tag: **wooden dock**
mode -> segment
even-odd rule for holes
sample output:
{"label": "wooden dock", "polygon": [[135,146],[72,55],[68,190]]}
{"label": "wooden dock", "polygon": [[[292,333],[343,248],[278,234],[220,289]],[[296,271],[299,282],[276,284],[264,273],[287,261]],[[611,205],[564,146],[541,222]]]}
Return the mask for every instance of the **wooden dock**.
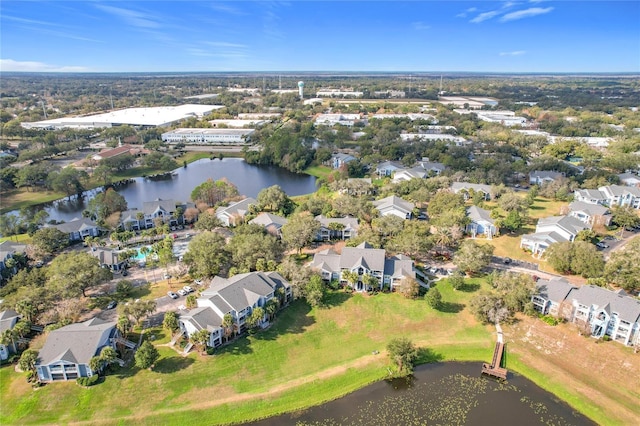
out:
{"label": "wooden dock", "polygon": [[507,379],[508,370],[500,366],[502,360],[504,348],[504,343],[500,342],[497,342],[495,348],[493,358],[491,364],[483,363],[482,370],[482,374],[486,374],[494,377],[503,379]]}

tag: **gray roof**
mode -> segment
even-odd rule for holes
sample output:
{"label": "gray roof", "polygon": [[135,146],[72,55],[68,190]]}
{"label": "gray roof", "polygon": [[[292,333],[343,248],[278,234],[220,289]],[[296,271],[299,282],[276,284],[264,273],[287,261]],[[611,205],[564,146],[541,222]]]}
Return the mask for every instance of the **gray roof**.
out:
{"label": "gray roof", "polygon": [[563,176],[563,174],[559,172],[553,171],[541,171],[537,170],[530,173],[530,177],[532,178],[547,179],[552,179],[554,180],[558,178]]}
{"label": "gray roof", "polygon": [[123,222],[134,221],[138,221],[137,214],[140,213],[144,213],[143,211],[136,209],[132,209],[121,212],[120,221]]}
{"label": "gray roof", "polygon": [[216,210],[216,214],[225,214],[229,216],[237,215],[244,216],[249,209],[250,205],[258,203],[255,199],[249,197],[239,201],[231,204],[227,207],[220,207]]}
{"label": "gray roof", "polygon": [[[226,279],[216,276],[212,281],[210,288],[201,293],[203,298],[207,298],[224,312],[228,312],[228,309],[221,309],[227,305],[237,312],[255,304],[260,298],[274,292],[276,288],[281,286],[288,287],[289,283],[276,272],[265,273],[263,272],[251,272],[237,275]],[[217,305],[222,301],[225,303],[221,306]]]}
{"label": "gray roof", "polygon": [[590,215],[590,216],[603,215],[607,214],[609,212],[608,208],[598,204],[593,204],[579,201],[575,201],[571,203],[570,202],[569,207],[570,211],[581,211],[586,213]]}
{"label": "gray roof", "polygon": [[361,266],[373,271],[384,271],[386,254],[384,249],[380,249],[368,248],[370,247],[367,243],[363,243],[356,247],[344,247],[340,257],[340,269],[353,269],[359,266]]}
{"label": "gray roof", "polygon": [[391,257],[385,260],[385,265],[384,274],[393,277],[408,277],[415,278],[416,274],[413,265],[413,261],[408,257],[404,255],[399,255]]}
{"label": "gray roof", "polygon": [[605,195],[610,193],[614,196],[623,196],[627,194],[631,194],[635,197],[640,197],[640,188],[630,186],[610,185],[608,186],[600,187],[599,190],[605,193]]}
{"label": "gray roof", "polygon": [[27,245],[9,241],[5,241],[0,243],[0,261],[4,260],[10,255],[12,255],[16,253],[20,253],[25,251]]}
{"label": "gray roof", "polygon": [[472,189],[477,192],[481,191],[488,194],[491,192],[491,186],[484,184],[478,184],[463,182],[455,182],[451,184],[451,189],[456,192],[463,190],[469,191],[468,190]]}
{"label": "gray roof", "polygon": [[343,153],[334,153],[331,158],[334,159],[342,160],[344,163],[356,160],[357,159],[353,156],[349,154]]}
{"label": "gray roof", "polygon": [[69,233],[80,232],[87,229],[93,229],[99,227],[96,223],[88,218],[82,218],[78,219],[75,219],[65,223],[54,225],[51,226],[55,228],[64,233]]}
{"label": "gray roof", "polygon": [[467,214],[470,219],[474,222],[486,221],[491,224],[495,224],[495,220],[491,218],[489,211],[475,206],[476,205],[467,208]]}
{"label": "gray roof", "polygon": [[340,255],[330,249],[326,249],[315,254],[311,266],[313,268],[333,272],[340,272]]}
{"label": "gray roof", "polygon": [[204,330],[212,331],[222,326],[223,319],[214,310],[209,307],[200,307],[191,310],[186,314],[180,315],[180,319],[183,321],[188,321],[198,330]]}
{"label": "gray roof", "polygon": [[157,200],[145,202],[143,204],[143,210],[146,215],[152,215],[155,211],[159,209],[163,210],[168,213],[176,211],[176,204],[175,200],[167,200],[157,199]]}
{"label": "gray roof", "polygon": [[20,317],[16,311],[9,309],[0,312],[0,333],[1,333],[7,330],[12,329],[15,324]]}
{"label": "gray roof", "polygon": [[279,229],[289,221],[286,218],[273,214],[265,212],[262,212],[248,223],[253,224],[257,224],[267,228],[274,227],[272,228]]}
{"label": "gray roof", "polygon": [[538,232],[531,234],[527,234],[522,236],[522,240],[535,240],[547,243],[548,245],[559,242],[565,242],[569,240],[557,232]]}
{"label": "gray roof", "polygon": [[415,205],[414,204],[394,195],[390,196],[380,200],[375,201],[374,200],[372,204],[379,210],[392,207],[402,211],[410,212],[414,209]]}
{"label": "gray roof", "polygon": [[575,235],[581,230],[590,229],[590,227],[583,222],[574,217],[568,216],[552,216],[550,217],[540,218],[537,223],[537,227],[542,226],[551,226],[555,225]]}
{"label": "gray roof", "polygon": [[345,229],[359,229],[359,222],[357,218],[346,216],[342,218],[330,218],[319,215],[314,218],[324,227],[328,227],[330,223],[338,223],[344,225]]}
{"label": "gray roof", "polygon": [[436,162],[422,161],[418,163],[420,163],[421,167],[428,171],[433,170],[443,171],[447,168],[446,167],[443,163]]}
{"label": "gray roof", "polygon": [[395,178],[397,178],[399,174],[403,173],[413,178],[419,178],[417,179],[425,178],[427,174],[427,171],[423,168],[419,166],[414,168],[397,170],[395,176]]}
{"label": "gray roof", "polygon": [[584,198],[586,198],[598,200],[606,200],[606,196],[602,191],[595,189],[581,189],[575,191],[575,194]]}
{"label": "gray roof", "polygon": [[84,322],[72,324],[50,332],[44,347],[39,351],[38,362],[39,365],[46,365],[59,360],[63,360],[77,364],[88,364],[91,358],[96,355],[101,346],[103,335],[109,330],[115,330],[116,322],[108,322],[98,318],[94,318]]}
{"label": "gray roof", "polygon": [[613,292],[597,286],[589,285],[572,290],[568,297],[575,300],[579,303],[586,306],[595,306],[599,308],[605,308],[608,304],[611,313],[617,313],[620,319],[633,323],[640,321],[640,301],[631,297]]}
{"label": "gray roof", "polygon": [[571,291],[571,290],[576,288],[563,278],[554,278],[550,280],[544,280],[540,279],[536,284],[536,293],[541,297],[552,302],[559,303],[565,300]]}
{"label": "gray roof", "polygon": [[404,166],[400,163],[395,161],[385,161],[383,162],[378,164],[376,168],[376,170],[389,169],[393,169],[395,170],[404,168],[402,167]]}
{"label": "gray roof", "polygon": [[98,259],[101,265],[117,265],[124,262],[123,260],[119,260],[118,256],[119,252],[113,249],[107,248],[98,247],[96,248],[92,248],[89,252],[90,254]]}

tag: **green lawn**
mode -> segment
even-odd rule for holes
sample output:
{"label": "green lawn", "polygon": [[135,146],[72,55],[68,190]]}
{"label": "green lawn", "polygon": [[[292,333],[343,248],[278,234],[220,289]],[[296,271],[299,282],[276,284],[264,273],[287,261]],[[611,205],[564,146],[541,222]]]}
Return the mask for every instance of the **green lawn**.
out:
{"label": "green lawn", "polygon": [[333,170],[329,167],[320,165],[322,166],[313,166],[308,168],[304,170],[304,173],[314,176],[318,178],[325,178],[330,175]]}
{"label": "green lawn", "polygon": [[337,397],[384,377],[387,373],[388,360],[384,354],[372,355],[373,350],[383,352],[388,341],[395,336],[407,336],[419,345],[433,350],[429,359],[486,360],[492,356],[493,340],[491,328],[479,324],[464,307],[474,293],[452,290],[445,282],[438,284],[449,312],[437,312],[429,308],[423,300],[407,300],[398,294],[350,295],[340,292],[330,294],[326,308],[311,309],[303,302],[297,301],[280,313],[280,317],[270,329],[236,341],[213,356],[203,356],[193,353],[184,358],[168,347],[159,347],[162,356],[154,371],[138,371],[134,368],[107,376],[103,384],[84,390],[73,383],[55,383],[33,392],[25,382],[24,376],[13,372],[11,368],[0,369],[1,412],[0,424],[65,423],[79,421],[110,423],[120,418],[123,423],[147,423],[182,424],[185,419],[201,418],[207,424],[223,423],[261,417],[320,403]]}
{"label": "green lawn", "polygon": [[22,208],[53,201],[66,197],[66,194],[52,191],[28,191],[25,189],[18,189],[5,192],[0,195],[0,213],[5,213],[14,210],[18,210]]}
{"label": "green lawn", "polygon": [[23,234],[13,235],[9,237],[0,237],[0,242],[9,241],[13,242],[17,242],[25,244],[27,244],[31,243],[31,238],[27,233]]}

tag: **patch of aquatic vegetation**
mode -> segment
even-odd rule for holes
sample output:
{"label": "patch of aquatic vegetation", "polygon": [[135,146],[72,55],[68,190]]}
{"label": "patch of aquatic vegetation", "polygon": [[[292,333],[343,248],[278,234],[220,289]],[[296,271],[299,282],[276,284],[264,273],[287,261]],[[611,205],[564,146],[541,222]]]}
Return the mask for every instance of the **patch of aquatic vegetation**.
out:
{"label": "patch of aquatic vegetation", "polygon": [[525,396],[520,398],[520,402],[526,404],[532,410],[535,415],[539,415],[540,423],[544,425],[551,426],[567,426],[572,424],[565,419],[553,414],[548,413],[548,407],[543,403],[532,400],[529,396]]}

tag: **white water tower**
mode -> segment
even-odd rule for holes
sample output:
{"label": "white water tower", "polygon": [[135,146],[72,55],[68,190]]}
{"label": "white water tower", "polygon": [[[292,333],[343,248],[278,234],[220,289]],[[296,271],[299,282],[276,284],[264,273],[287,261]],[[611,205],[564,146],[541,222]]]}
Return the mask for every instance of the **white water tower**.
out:
{"label": "white water tower", "polygon": [[303,100],[304,83],[303,81],[299,81],[298,83],[299,95],[301,100]]}

